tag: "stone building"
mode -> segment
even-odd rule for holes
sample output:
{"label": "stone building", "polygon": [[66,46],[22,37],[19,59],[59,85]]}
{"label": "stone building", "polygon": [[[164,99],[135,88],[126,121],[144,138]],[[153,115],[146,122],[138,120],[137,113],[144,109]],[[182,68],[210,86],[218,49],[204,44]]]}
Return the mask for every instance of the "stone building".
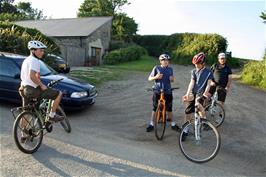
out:
{"label": "stone building", "polygon": [[32,28],[36,28],[44,34],[54,40],[54,41],[60,48],[63,57],[66,59],[70,66],[83,66],[98,65],[102,64],[102,56],[108,51],[111,38],[112,17],[91,17],[87,18],[82,18],[60,19],[34,20],[22,21],[15,22],[16,24],[22,26]]}

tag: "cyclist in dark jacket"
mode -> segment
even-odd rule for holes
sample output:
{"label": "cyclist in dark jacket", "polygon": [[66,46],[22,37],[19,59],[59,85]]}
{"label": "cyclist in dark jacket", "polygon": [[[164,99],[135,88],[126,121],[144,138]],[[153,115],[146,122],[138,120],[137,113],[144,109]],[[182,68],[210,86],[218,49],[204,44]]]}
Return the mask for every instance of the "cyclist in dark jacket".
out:
{"label": "cyclist in dark jacket", "polygon": [[212,73],[213,71],[214,79],[214,85],[210,87],[210,89],[209,91],[212,96],[217,89],[218,96],[218,100],[221,104],[223,107],[226,97],[227,93],[229,90],[231,86],[232,78],[232,73],[231,69],[226,63],[226,57],[225,53],[220,53],[218,56],[218,63],[212,65],[211,68]]}

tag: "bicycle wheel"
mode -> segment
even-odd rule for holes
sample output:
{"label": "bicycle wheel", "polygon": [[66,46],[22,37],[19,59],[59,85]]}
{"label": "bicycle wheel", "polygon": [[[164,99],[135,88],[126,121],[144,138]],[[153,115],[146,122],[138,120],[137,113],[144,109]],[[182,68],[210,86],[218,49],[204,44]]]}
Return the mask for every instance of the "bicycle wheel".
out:
{"label": "bicycle wheel", "polygon": [[43,135],[42,123],[41,122],[33,113],[26,111],[19,114],[14,123],[13,128],[13,135],[15,142],[16,146],[23,152],[29,154],[31,154],[37,151],[41,144],[42,143]]}
{"label": "bicycle wheel", "polygon": [[[220,135],[216,128],[209,121],[205,120],[201,120],[201,124],[199,125],[200,131],[200,139],[196,141],[195,134],[195,129],[194,122],[188,122],[184,125],[179,138],[179,146],[181,151],[186,158],[192,162],[201,163],[207,162],[214,158],[217,154],[220,148],[221,138],[220,140]],[[182,140],[182,136],[185,136],[186,138]],[[205,128],[208,127],[207,131],[203,128]]]}
{"label": "bicycle wheel", "polygon": [[61,125],[67,133],[70,133],[71,131],[71,126],[69,120],[66,115],[63,109],[59,106],[56,111],[57,114],[64,117],[65,118],[61,121],[60,122]]}
{"label": "bicycle wheel", "polygon": [[159,104],[155,113],[155,118],[154,125],[155,135],[157,139],[158,140],[162,140],[165,132],[166,123],[165,118],[166,114],[167,113],[163,112],[163,105]]}
{"label": "bicycle wheel", "polygon": [[219,103],[215,103],[212,107],[212,104],[208,104],[205,108],[206,116],[207,120],[211,122],[215,127],[217,127],[221,126],[224,121],[225,117],[225,112],[221,104]]}

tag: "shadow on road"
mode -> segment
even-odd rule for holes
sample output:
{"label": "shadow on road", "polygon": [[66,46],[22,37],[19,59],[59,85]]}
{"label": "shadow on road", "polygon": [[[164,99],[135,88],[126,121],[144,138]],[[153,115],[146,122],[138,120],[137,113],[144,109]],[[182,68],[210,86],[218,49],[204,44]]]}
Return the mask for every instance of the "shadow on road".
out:
{"label": "shadow on road", "polygon": [[[48,168],[55,173],[56,173],[61,176],[74,176],[80,174],[87,175],[94,175],[95,169],[99,171],[100,171],[100,175],[107,176],[105,175],[124,176],[130,176],[134,173],[134,176],[162,176],[162,174],[160,173],[156,173],[148,171],[121,163],[113,162],[111,164],[107,164],[109,160],[107,160],[107,163],[102,163],[85,160],[79,157],[73,155],[60,152],[44,144],[42,146],[43,151],[38,151],[38,153],[33,154],[33,157],[42,164]],[[79,164],[79,169],[77,169],[77,166],[73,167],[75,169],[68,169],[72,166],[66,166],[72,163],[74,162]],[[56,164],[56,163],[55,159],[60,159],[61,163],[62,162],[73,161],[68,164]],[[66,168],[68,168],[67,172],[68,171],[72,173],[71,174],[67,173],[65,169]],[[93,171],[92,174],[89,173],[90,170]],[[163,176],[168,176],[170,175],[163,174]],[[75,172],[77,170],[81,172],[75,173]],[[85,166],[86,168],[83,167]]]}

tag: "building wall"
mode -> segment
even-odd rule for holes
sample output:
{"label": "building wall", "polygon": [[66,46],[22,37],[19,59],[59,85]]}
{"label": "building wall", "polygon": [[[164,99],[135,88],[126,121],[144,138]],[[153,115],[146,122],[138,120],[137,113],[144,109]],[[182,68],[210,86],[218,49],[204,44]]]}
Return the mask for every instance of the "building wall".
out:
{"label": "building wall", "polygon": [[96,62],[102,64],[102,57],[104,54],[109,48],[109,46],[111,38],[111,31],[112,21],[110,21],[105,24],[99,28],[89,36],[87,37],[53,37],[54,42],[60,47],[60,51],[62,52],[62,56],[66,59],[70,66],[83,66],[86,64],[90,63],[91,57],[91,47],[94,47],[101,48],[101,54],[100,61]]}

